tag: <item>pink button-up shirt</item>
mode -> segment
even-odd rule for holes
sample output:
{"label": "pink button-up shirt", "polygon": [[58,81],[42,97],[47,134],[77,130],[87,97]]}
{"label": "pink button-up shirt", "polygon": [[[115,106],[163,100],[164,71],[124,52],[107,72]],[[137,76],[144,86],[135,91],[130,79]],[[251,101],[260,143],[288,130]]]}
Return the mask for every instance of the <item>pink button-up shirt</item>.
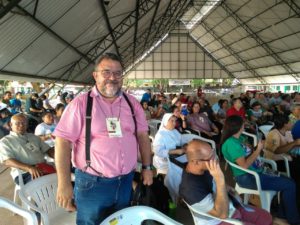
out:
{"label": "pink button-up shirt", "polygon": [[[91,145],[90,150],[91,162],[91,166],[106,177],[113,177],[126,174],[130,172],[136,167],[138,147],[134,133],[134,123],[130,107],[125,99],[121,94],[112,104],[104,99],[94,86],[91,93],[91,97],[93,97],[92,119],[91,126]],[[74,99],[66,108],[55,130],[54,135],[68,140],[73,143],[72,160],[74,166],[79,169],[83,169],[86,165],[85,152],[85,120],[87,100],[87,92]],[[138,101],[133,96],[127,95],[133,106],[137,122],[137,128],[138,132],[147,132],[148,128],[147,122],[142,108]],[[118,118],[120,115],[120,121],[122,133],[122,137],[109,137],[106,125],[106,118],[110,117],[114,117]],[[94,175],[99,175],[89,168],[85,171]]]}

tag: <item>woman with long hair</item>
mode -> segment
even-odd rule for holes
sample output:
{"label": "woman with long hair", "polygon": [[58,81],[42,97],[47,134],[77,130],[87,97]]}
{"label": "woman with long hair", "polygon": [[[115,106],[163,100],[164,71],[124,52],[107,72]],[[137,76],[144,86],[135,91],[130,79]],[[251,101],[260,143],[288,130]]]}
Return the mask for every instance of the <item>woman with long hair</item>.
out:
{"label": "woman with long hair", "polygon": [[[296,187],[294,181],[287,177],[268,174],[264,173],[262,168],[257,159],[264,146],[263,141],[260,141],[255,151],[250,151],[243,143],[241,135],[244,129],[244,120],[239,116],[234,115],[227,118],[225,122],[224,128],[221,141],[222,145],[222,151],[225,158],[231,162],[236,164],[243,168],[257,172],[260,178],[261,186],[263,190],[272,190],[281,192],[283,210],[282,214],[284,215],[290,224],[300,224],[300,219],[296,203]],[[257,188],[254,176],[236,168],[231,168],[236,181],[242,187],[253,189]]]}

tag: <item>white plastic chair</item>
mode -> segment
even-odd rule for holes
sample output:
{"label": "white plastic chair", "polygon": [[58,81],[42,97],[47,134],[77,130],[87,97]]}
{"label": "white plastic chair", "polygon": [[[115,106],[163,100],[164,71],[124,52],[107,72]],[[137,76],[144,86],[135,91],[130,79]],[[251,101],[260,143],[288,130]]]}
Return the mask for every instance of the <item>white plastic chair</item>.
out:
{"label": "white plastic chair", "polygon": [[243,222],[242,222],[238,220],[229,218],[223,219],[221,219],[219,218],[203,212],[194,208],[190,205],[184,200],[183,200],[188,207],[192,215],[194,222],[195,225],[200,225],[198,221],[198,218],[201,218],[203,220],[211,220],[213,219],[221,221],[219,222],[224,222],[235,225],[243,225]]}
{"label": "white plastic chair", "polygon": [[258,143],[258,140],[257,135],[244,131],[241,133],[244,134],[244,135],[252,138],[253,140],[253,147],[256,147]]}
{"label": "white plastic chair", "polygon": [[160,126],[161,122],[161,120],[153,119],[152,119],[148,121],[148,125],[150,129],[150,135],[153,139],[154,138]]}
{"label": "white plastic chair", "polygon": [[[236,164],[231,162],[226,159],[225,159],[228,164],[232,167],[236,168],[245,172],[251,174],[255,177],[257,189],[250,189],[242,187],[236,182],[235,189],[238,193],[239,194],[244,194],[244,203],[247,204],[249,199],[249,194],[254,194],[259,196],[260,197],[261,207],[267,211],[270,212],[270,208],[271,202],[273,198],[276,194],[277,193],[276,191],[268,190],[262,190],[259,175],[254,171],[248,170],[250,169],[245,169],[241,167]],[[272,160],[268,160],[264,158],[260,158],[261,162],[269,163],[272,167],[273,170],[275,170],[276,163]]]}
{"label": "white plastic chair", "polygon": [[41,214],[41,217],[43,225],[65,225],[76,224],[75,212],[70,213],[66,211],[58,206],[55,199],[57,188],[57,174],[49,174],[33,180],[22,186],[21,184],[21,189],[19,193],[20,199],[22,200],[23,206],[27,208],[35,211]]}
{"label": "white plastic chair", "polygon": [[265,138],[267,138],[267,136],[270,131],[273,127],[275,125],[262,125],[261,127],[260,125],[258,129],[264,134]]}
{"label": "white plastic chair", "polygon": [[[166,175],[164,180],[164,184],[168,189],[168,190],[173,202],[174,202],[176,205],[179,197],[179,186],[181,182],[183,168],[178,165],[177,165],[174,163],[168,158],[168,171]],[[182,163],[188,162],[187,161],[186,155],[182,155],[182,156],[176,158],[176,160]]]}
{"label": "white plastic chair", "polygon": [[5,198],[1,197],[0,198],[0,208],[4,208],[9,210],[16,214],[20,215],[22,217],[26,220],[28,225],[38,225],[38,221],[36,216],[34,212],[27,210],[23,208],[11,201]]}
{"label": "white plastic chair", "polygon": [[288,177],[290,177],[289,159],[289,156],[284,154],[275,154],[273,159],[269,159],[266,157],[267,153],[266,155],[267,150],[265,149],[263,150],[264,154],[264,158],[266,158],[266,159],[274,161],[274,162],[276,165],[276,169],[277,171],[277,166],[276,161],[278,161],[283,160],[285,167],[285,172],[283,171],[279,171],[281,175],[282,174]]}
{"label": "white plastic chair", "polygon": [[165,225],[182,225],[182,224],[172,219],[155,209],[150,207],[144,206],[132,206],[134,207],[129,207],[116,212],[111,215],[104,220],[100,225],[110,225],[114,224],[119,225],[139,225],[145,220],[153,220],[161,223]]}

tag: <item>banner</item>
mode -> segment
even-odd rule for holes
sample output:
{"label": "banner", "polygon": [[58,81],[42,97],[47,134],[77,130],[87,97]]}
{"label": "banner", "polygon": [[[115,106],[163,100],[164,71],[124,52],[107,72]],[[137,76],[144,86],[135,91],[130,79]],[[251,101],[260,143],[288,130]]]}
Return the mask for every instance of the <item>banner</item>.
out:
{"label": "banner", "polygon": [[184,86],[182,85],[186,86],[190,86],[191,84],[191,80],[180,79],[176,80],[171,80],[170,78],[169,82],[169,86]]}

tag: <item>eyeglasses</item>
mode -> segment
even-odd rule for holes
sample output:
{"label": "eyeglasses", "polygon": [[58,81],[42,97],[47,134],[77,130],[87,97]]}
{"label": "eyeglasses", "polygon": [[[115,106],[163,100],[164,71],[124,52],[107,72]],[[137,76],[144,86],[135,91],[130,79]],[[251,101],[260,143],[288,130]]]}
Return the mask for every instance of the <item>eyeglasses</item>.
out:
{"label": "eyeglasses", "polygon": [[101,71],[97,71],[95,72],[100,72],[101,74],[105,79],[110,78],[111,74],[112,75],[117,79],[121,79],[123,76],[122,71],[117,71],[103,70],[99,70]]}
{"label": "eyeglasses", "polygon": [[209,162],[211,160],[215,159],[216,157],[216,155],[214,151],[211,156],[209,157],[211,158],[205,159],[198,159],[200,158],[196,159],[192,159],[191,161],[195,161],[196,163],[196,161]]}
{"label": "eyeglasses", "polygon": [[25,126],[27,123],[28,122],[24,122],[16,121],[18,122],[13,122],[11,123],[17,126],[21,126],[21,125]]}

